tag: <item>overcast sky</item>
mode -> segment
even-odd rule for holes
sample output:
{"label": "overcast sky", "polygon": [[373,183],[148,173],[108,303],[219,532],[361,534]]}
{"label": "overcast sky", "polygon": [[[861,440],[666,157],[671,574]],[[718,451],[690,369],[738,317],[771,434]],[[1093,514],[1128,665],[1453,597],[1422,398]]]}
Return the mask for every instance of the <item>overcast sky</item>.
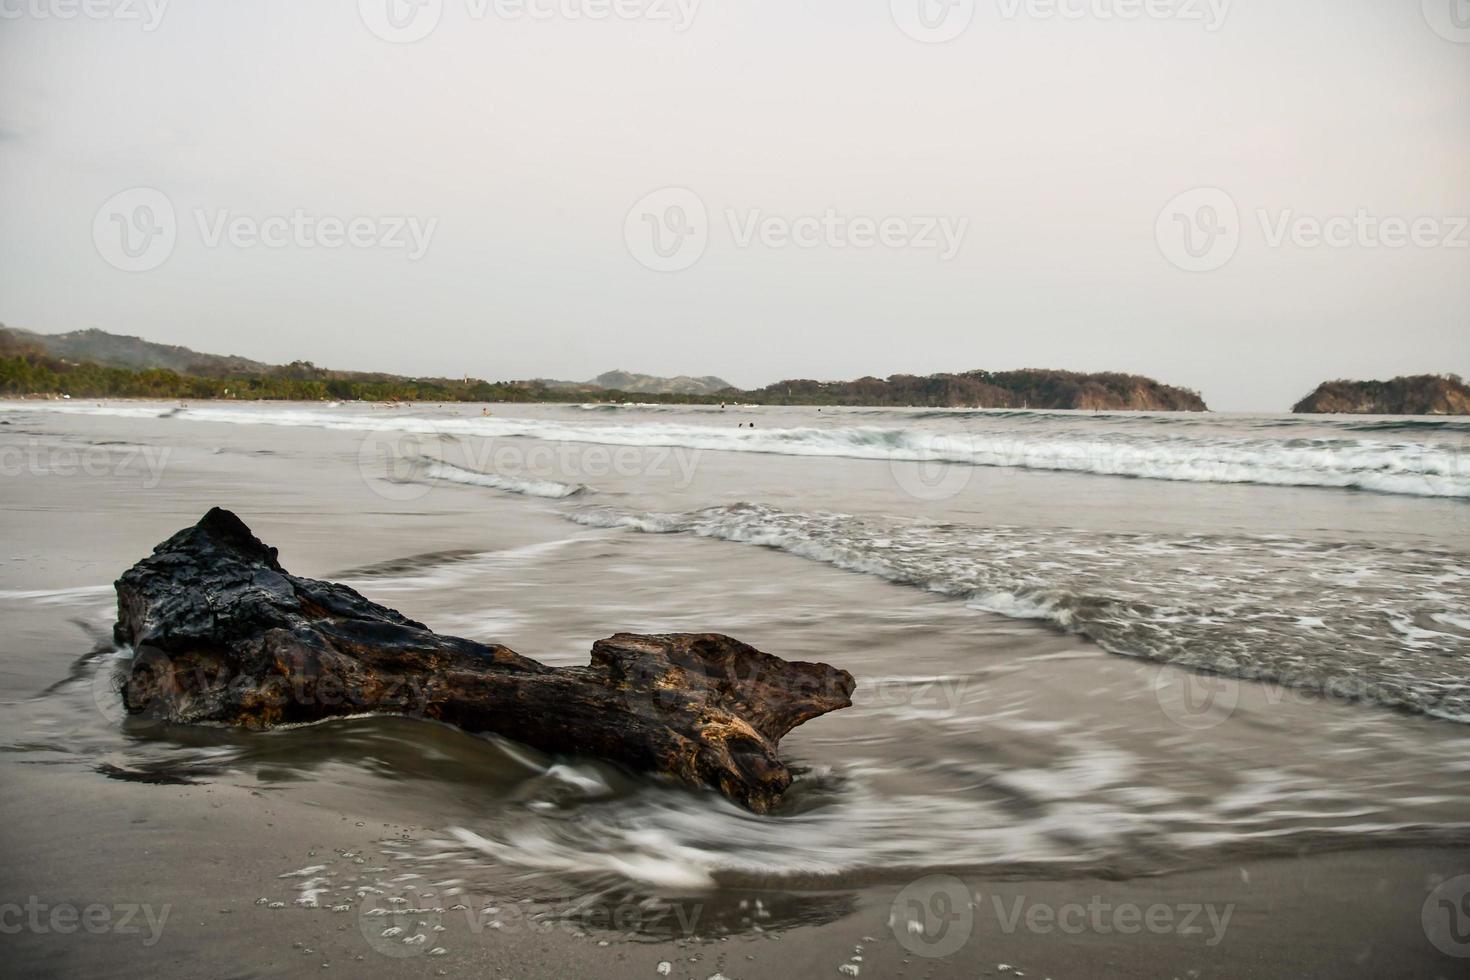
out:
{"label": "overcast sky", "polygon": [[1464,0],[1080,0],[1006,0],[786,0],[601,0],[609,16],[570,0],[421,0],[250,0],[85,0],[97,16],[66,17],[84,0],[0,0],[0,322],[51,333],[91,326],[220,353],[414,374],[587,378],[614,367],[660,374],[718,374],[737,384],[1027,366],[1138,372],[1200,390],[1216,410],[1282,410],[1324,378],[1470,370],[1470,2]]}

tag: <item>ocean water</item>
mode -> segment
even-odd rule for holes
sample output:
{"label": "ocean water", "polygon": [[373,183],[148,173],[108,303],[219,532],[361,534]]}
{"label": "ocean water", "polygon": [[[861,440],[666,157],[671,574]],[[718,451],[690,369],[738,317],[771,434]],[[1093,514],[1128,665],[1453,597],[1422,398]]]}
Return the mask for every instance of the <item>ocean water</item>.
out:
{"label": "ocean water", "polygon": [[[1467,420],[1030,412],[603,406],[430,406],[0,402],[0,462],[6,466],[8,536],[19,544],[0,582],[0,608],[25,643],[4,670],[14,698],[0,707],[0,742],[8,752],[50,764],[256,784],[437,827],[434,836],[395,847],[402,866],[563,895],[622,888],[642,895],[762,889],[793,922],[818,913],[834,889],[942,870],[1026,875],[1149,874],[1301,850],[1470,841],[1470,428]],[[111,580],[147,549],[215,504],[237,510],[296,572],[340,580],[440,631],[498,642],[553,664],[584,663],[592,641],[618,631],[724,631],[782,657],[825,660],[855,673],[855,707],[806,724],[782,743],[799,776],[779,814],[758,819],[721,800],[585,759],[552,759],[495,738],[472,737],[408,719],[360,718],[267,735],[166,727],[122,718],[112,685],[129,652],[110,649]],[[69,519],[126,532],[78,533],[63,549],[46,545]]]}

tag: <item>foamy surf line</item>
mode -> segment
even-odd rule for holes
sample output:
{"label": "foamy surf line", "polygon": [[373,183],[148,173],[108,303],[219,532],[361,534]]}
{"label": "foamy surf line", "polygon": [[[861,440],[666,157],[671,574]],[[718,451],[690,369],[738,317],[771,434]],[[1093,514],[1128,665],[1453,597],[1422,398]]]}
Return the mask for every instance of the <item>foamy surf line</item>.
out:
{"label": "foamy surf line", "polygon": [[[205,405],[169,414],[169,418],[228,424],[269,425],[484,438],[519,438],[616,446],[879,460],[892,464],[929,463],[1052,471],[1185,482],[1355,489],[1408,496],[1470,498],[1470,452],[1456,444],[1427,442],[1395,442],[1359,438],[1271,439],[1119,433],[1028,433],[971,431],[943,432],[866,425],[752,430],[685,423],[574,421],[480,417],[369,416],[350,412],[300,408],[249,410]],[[32,411],[139,418],[159,417],[160,408],[129,405],[80,405],[26,402],[0,405],[0,411]]]}
{"label": "foamy surf line", "polygon": [[443,482],[482,487],[523,495],[554,499],[562,499],[583,493],[589,489],[585,485],[563,483],[555,480],[508,476],[468,469],[440,460],[424,457],[413,460],[417,482]]}
{"label": "foamy surf line", "polygon": [[[1460,722],[1470,719],[1470,688],[1458,666],[1470,652],[1470,632],[1458,611],[1470,605],[1470,560],[1464,554],[1280,538],[1073,532],[1065,529],[969,526],[881,520],[844,514],[791,512],[756,504],[736,504],[680,514],[631,514],[604,507],[586,508],[566,515],[582,525],[664,534],[687,534],[768,548],[958,599],[979,610],[1017,619],[1034,619],[1089,638],[1111,653],[1209,671],[1350,701],[1386,705]],[[1180,576],[1179,568],[1207,550],[1212,570],[1208,577]]]}

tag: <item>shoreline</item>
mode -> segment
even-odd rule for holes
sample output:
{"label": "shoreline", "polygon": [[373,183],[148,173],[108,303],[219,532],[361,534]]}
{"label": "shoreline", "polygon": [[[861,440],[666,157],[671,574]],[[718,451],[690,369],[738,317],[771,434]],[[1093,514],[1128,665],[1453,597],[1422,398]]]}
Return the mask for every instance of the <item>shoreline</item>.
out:
{"label": "shoreline", "polygon": [[[7,936],[9,965],[18,975],[143,977],[221,975],[248,961],[254,976],[321,976],[324,969],[365,977],[432,976],[546,978],[593,974],[613,978],[656,977],[667,962],[672,976],[748,978],[837,975],[842,966],[858,967],[850,976],[954,978],[979,976],[1268,978],[1312,976],[1453,977],[1464,963],[1436,949],[1420,921],[1429,893],[1455,867],[1470,866],[1470,847],[1413,847],[1248,860],[1200,870],[1122,879],[924,875],[912,881],[809,892],[808,922],[765,919],[783,891],[746,890],[735,896],[692,894],[656,909],[635,898],[534,902],[509,889],[444,886],[463,872],[428,879],[413,917],[439,927],[422,947],[402,948],[378,936],[397,908],[372,895],[333,912],[334,891],[354,868],[391,866],[394,844],[431,840],[443,831],[422,825],[385,825],[367,815],[279,799],[227,783],[170,786],[101,780],[77,773],[27,771],[4,762],[10,792],[0,803],[6,866],[0,873],[0,906],[33,906],[26,927]],[[110,910],[106,928],[67,930],[53,909],[97,904]],[[92,833],[86,811],[99,806],[127,823],[127,835]],[[319,875],[328,893],[303,907],[304,871]],[[91,870],[100,863],[116,872],[100,885]],[[970,895],[966,906],[946,904],[958,887]],[[922,933],[907,926],[913,916],[930,918]]]}
{"label": "shoreline", "polygon": [[0,403],[70,402],[175,405],[192,402],[211,405],[256,405],[351,406],[388,409],[404,407],[504,406],[564,408],[590,407],[711,409],[730,411],[742,409],[883,412],[1006,414],[1024,413],[1085,417],[1140,416],[1175,416],[1183,418],[1276,418],[1309,421],[1381,419],[1432,422],[1470,421],[1470,414],[1434,413],[1412,414],[1388,413],[1202,409],[1055,408],[943,405],[903,405],[876,403],[843,404],[779,402],[738,402],[707,399],[650,401],[587,398],[566,400],[516,399],[491,400],[299,398],[171,397],[118,395],[100,396],[65,396],[58,394],[0,394]]}
{"label": "shoreline", "polygon": [[[166,437],[177,448],[164,480],[144,490],[124,471],[25,471],[6,504],[13,555],[2,576],[15,654],[2,667],[17,703],[1,706],[0,901],[28,924],[27,902],[99,912],[105,926],[131,906],[133,932],[23,928],[5,936],[15,970],[34,976],[216,976],[630,977],[741,978],[832,976],[948,978],[1458,976],[1463,963],[1437,951],[1420,924],[1430,889],[1470,864],[1465,840],[1424,841],[1419,830],[1453,836],[1465,810],[1454,750],[1464,739],[1441,722],[1305,698],[1245,682],[1208,713],[1175,710],[1197,675],[1113,655],[1047,628],[765,548],[737,548],[695,536],[627,535],[574,526],[542,499],[439,484],[414,497],[358,468],[359,435],[312,428],[227,427],[131,412],[95,419],[60,414],[0,433],[119,446]],[[516,761],[510,753],[443,728],[356,723],[263,734],[196,728],[158,731],[109,716],[93,662],[77,660],[114,614],[106,582],[213,502],[239,506],[292,572],[342,582],[447,634],[497,640],[553,665],[585,663],[590,640],[616,632],[715,628],[791,659],[829,661],[860,675],[859,704],[792,733],[787,758],[806,769],[803,795],[768,823],[731,818],[715,802],[568,759]],[[956,522],[1054,525],[1058,514],[1130,515],[1155,512],[1198,533],[1200,512],[1265,533],[1305,534],[1337,511],[1284,506],[1289,501],[1382,514],[1373,542],[1423,533],[1427,503],[1272,490],[1245,491],[997,471],[978,474],[974,504],[943,515]],[[692,487],[670,487],[666,500],[682,509],[735,492],[822,508],[828,482],[845,487],[837,511],[889,511],[896,501],[886,466],[801,459],[710,454]],[[945,915],[922,933],[888,925],[896,902]],[[681,868],[715,869],[713,891],[671,876]],[[388,928],[423,930],[423,945],[401,953]],[[599,489],[651,493],[644,470]],[[993,857],[1017,862],[1002,870],[945,872]],[[397,925],[388,896],[427,910]],[[969,931],[946,953],[915,942]],[[1171,511],[1163,504],[1184,495],[1200,509]],[[959,879],[965,911],[943,890]],[[1263,510],[1306,527],[1262,522]],[[27,598],[45,586],[71,593]]]}

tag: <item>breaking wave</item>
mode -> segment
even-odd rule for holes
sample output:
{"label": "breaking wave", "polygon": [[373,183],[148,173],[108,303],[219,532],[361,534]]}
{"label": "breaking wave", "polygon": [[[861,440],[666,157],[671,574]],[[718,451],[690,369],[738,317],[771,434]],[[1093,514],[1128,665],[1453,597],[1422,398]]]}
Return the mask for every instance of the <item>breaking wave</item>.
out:
{"label": "breaking wave", "polygon": [[1196,534],[1112,533],[996,526],[986,527],[880,519],[833,513],[802,513],[743,503],[682,514],[629,514],[606,508],[587,508],[568,515],[579,524],[659,533],[681,533],[762,546],[964,600],[978,609],[1014,618],[1035,619],[1090,638],[1109,652],[1321,692],[1330,696],[1387,705],[1470,723],[1470,682],[1463,667],[1470,652],[1470,555],[1355,543],[1326,543],[1288,538]]}
{"label": "breaking wave", "polygon": [[[1460,443],[1432,440],[1460,431],[1452,420],[1312,421],[1321,435],[1287,438],[1254,436],[1252,424],[1159,415],[1130,416],[1128,425],[1112,425],[1122,416],[1092,416],[1069,413],[970,413],[942,412],[948,427],[910,412],[900,426],[850,425],[861,413],[829,413],[820,424],[752,429],[732,426],[728,417],[714,415],[720,422],[604,420],[580,411],[581,418],[435,417],[396,412],[367,414],[358,406],[333,410],[314,407],[255,408],[207,405],[174,416],[202,421],[483,438],[518,438],[631,447],[679,447],[697,450],[1018,468],[1176,481],[1335,488],[1429,497],[1470,498],[1470,448]],[[47,403],[39,410],[154,418],[157,406],[113,405],[83,406]],[[1293,418],[1253,420],[1268,425],[1296,424]],[[1023,414],[1050,424],[1031,427],[1017,420]],[[38,411],[35,402],[0,409]],[[1405,438],[1363,438],[1358,432]]]}
{"label": "breaking wave", "polygon": [[527,477],[516,477],[464,468],[445,461],[426,457],[420,457],[413,460],[415,477],[419,482],[446,482],[487,488],[530,496],[559,499],[577,495],[589,490],[585,485],[564,483],[552,480]]}

